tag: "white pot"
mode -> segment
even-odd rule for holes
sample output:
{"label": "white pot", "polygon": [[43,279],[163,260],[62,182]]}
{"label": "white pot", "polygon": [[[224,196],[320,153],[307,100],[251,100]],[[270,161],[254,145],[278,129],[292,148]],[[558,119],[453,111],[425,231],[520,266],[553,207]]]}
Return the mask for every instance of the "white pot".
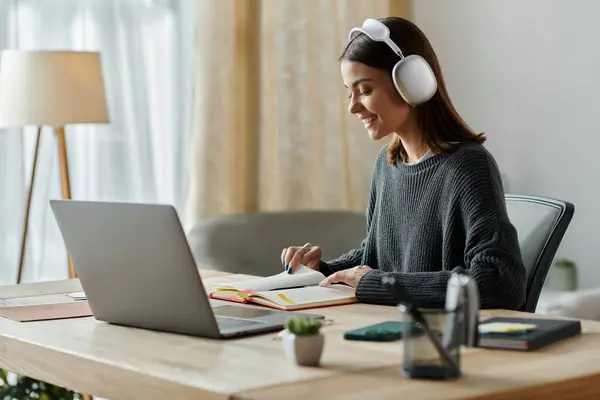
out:
{"label": "white pot", "polygon": [[324,345],[324,336],[320,333],[313,335],[297,335],[286,332],[282,337],[284,350],[287,358],[294,361],[299,365],[308,366],[315,366],[319,365]]}

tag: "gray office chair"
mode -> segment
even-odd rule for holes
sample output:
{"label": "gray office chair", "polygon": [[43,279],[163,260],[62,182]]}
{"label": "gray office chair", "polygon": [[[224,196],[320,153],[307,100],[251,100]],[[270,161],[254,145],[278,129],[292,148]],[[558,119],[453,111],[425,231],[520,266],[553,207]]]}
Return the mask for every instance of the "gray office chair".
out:
{"label": "gray office chair", "polygon": [[268,276],[283,271],[279,256],[284,248],[293,245],[302,245],[308,242],[321,246],[324,260],[333,259],[354,248],[358,247],[366,234],[366,219],[364,214],[344,211],[290,211],[288,212],[270,212],[217,217],[205,219],[196,224],[189,232],[188,239],[198,267],[234,273]]}
{"label": "gray office chair", "polygon": [[517,230],[524,264],[527,272],[526,302],[520,311],[535,312],[536,308],[543,286],[553,259],[574,214],[574,205],[568,202],[545,197],[511,194],[505,195],[508,214],[509,218]]}

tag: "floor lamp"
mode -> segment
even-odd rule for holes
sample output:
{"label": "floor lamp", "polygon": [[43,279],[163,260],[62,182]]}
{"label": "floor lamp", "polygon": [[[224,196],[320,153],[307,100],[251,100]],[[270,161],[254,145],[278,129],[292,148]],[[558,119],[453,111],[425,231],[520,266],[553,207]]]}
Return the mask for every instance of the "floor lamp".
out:
{"label": "floor lamp", "polygon": [[[53,128],[56,138],[63,200],[71,198],[71,191],[65,132],[65,126],[76,124],[105,123],[109,122],[101,64],[101,58],[99,52],[61,51],[34,51],[6,50],[1,53],[0,64],[0,127],[22,127],[32,125],[38,127],[33,164],[30,180],[25,213],[17,278],[17,283],[21,282],[26,249],[30,207],[34,187],[40,139],[43,125]],[[67,253],[69,265],[69,278],[77,277],[71,258]]]}

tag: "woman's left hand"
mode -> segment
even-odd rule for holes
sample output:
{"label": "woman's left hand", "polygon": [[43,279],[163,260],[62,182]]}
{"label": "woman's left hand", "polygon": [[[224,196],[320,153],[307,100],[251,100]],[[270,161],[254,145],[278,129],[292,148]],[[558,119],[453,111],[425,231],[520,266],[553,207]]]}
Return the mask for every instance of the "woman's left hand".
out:
{"label": "woman's left hand", "polygon": [[325,279],[319,284],[322,286],[328,286],[333,283],[341,282],[356,288],[360,280],[365,274],[372,270],[369,266],[363,265],[362,266],[358,266],[344,270],[339,271],[332,274]]}

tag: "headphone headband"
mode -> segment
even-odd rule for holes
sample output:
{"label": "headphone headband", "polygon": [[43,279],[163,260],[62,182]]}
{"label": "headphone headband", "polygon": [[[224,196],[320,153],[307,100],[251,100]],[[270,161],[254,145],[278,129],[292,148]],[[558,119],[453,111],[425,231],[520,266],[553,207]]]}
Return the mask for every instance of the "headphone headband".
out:
{"label": "headphone headband", "polygon": [[391,39],[389,30],[387,26],[379,21],[375,19],[366,19],[363,24],[361,28],[354,28],[350,30],[349,37],[349,41],[353,39],[358,33],[362,33],[366,35],[371,39],[375,41],[384,42],[402,59],[404,59],[404,56],[400,48]]}

